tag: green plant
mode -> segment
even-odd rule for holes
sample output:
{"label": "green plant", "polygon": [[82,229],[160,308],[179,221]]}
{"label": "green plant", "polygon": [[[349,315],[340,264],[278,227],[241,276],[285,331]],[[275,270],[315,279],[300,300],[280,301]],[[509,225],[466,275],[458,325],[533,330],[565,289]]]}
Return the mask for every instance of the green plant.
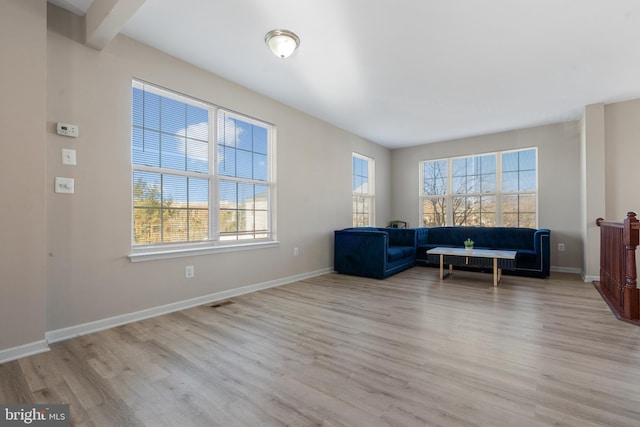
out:
{"label": "green plant", "polygon": [[468,239],[464,241],[464,246],[468,248],[472,248],[474,244],[474,243],[469,237]]}

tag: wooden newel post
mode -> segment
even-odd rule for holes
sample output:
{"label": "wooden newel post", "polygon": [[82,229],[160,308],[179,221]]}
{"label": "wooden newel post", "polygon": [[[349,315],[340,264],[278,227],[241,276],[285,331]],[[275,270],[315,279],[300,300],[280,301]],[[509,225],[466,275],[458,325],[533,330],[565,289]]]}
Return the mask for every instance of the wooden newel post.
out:
{"label": "wooden newel post", "polygon": [[624,310],[625,315],[632,320],[639,320],[639,295],[637,285],[636,256],[635,251],[639,243],[639,233],[638,229],[640,220],[636,219],[636,213],[632,212],[628,212],[624,222],[623,233],[623,237],[625,249],[625,283],[623,292]]}
{"label": "wooden newel post", "polygon": [[640,242],[640,221],[636,216],[636,212],[628,212],[624,222],[611,222],[598,218],[595,223],[600,227],[600,281],[595,283],[597,288],[611,309],[619,319],[627,320],[640,325],[640,290],[637,286],[636,249]]}

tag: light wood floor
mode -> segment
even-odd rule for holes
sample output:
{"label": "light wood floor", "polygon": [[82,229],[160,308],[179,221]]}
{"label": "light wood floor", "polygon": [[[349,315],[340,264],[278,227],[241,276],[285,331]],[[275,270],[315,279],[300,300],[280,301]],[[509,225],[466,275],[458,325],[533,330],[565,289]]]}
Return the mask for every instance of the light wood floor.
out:
{"label": "light wood floor", "polygon": [[49,352],[0,365],[0,403],[70,403],[74,425],[223,426],[519,426],[640,426],[640,328],[616,320],[591,284],[583,283],[578,276],[557,273],[547,280],[505,276],[499,288],[493,289],[491,275],[456,271],[453,277],[440,283],[437,269],[416,267],[383,281],[331,274],[236,298],[216,308],[202,306],[58,343]]}

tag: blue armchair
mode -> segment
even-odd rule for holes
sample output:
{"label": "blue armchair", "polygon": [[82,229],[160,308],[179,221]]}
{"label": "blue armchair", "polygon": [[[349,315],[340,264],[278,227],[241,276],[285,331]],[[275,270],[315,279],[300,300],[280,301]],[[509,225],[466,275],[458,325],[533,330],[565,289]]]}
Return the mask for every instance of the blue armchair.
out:
{"label": "blue armchair", "polygon": [[360,227],[334,231],[334,270],[340,273],[381,279],[397,273],[413,266],[416,258],[416,229],[404,229]]}

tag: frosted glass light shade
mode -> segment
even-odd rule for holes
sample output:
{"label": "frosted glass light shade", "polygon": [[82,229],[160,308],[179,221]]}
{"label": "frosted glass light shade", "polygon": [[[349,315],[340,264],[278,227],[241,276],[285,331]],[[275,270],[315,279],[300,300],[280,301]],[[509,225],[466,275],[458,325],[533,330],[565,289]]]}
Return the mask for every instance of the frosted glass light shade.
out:
{"label": "frosted glass light shade", "polygon": [[287,58],[294,52],[299,45],[300,41],[296,34],[287,30],[273,30],[265,35],[265,41],[270,48],[274,55],[278,56],[280,58]]}

